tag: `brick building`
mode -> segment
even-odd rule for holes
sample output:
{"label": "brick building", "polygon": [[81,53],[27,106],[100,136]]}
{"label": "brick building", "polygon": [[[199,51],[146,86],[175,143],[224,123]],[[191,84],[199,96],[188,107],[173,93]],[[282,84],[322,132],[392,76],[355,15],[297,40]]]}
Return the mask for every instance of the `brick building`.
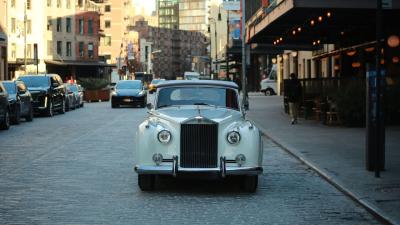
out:
{"label": "brick building", "polygon": [[[140,46],[139,54],[144,68],[147,66],[151,66],[151,72],[156,76],[164,78],[173,79],[177,77],[181,77],[185,71],[197,71],[204,74],[208,73],[207,62],[207,38],[201,32],[191,31],[175,30],[164,28],[154,27],[148,26],[147,21],[137,21],[134,27],[128,27],[129,30],[134,30],[138,32],[140,43],[147,43],[148,47]],[[149,58],[151,59],[151,63],[150,63]]]}

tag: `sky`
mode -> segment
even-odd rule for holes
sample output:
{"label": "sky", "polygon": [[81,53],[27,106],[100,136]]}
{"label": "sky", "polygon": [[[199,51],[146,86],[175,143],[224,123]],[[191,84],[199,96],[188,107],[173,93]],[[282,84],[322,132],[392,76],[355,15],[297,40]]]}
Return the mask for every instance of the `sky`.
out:
{"label": "sky", "polygon": [[141,14],[142,10],[143,9],[146,14],[149,15],[153,12],[151,11],[155,11],[155,0],[133,0],[133,3],[135,7],[136,11],[137,14]]}

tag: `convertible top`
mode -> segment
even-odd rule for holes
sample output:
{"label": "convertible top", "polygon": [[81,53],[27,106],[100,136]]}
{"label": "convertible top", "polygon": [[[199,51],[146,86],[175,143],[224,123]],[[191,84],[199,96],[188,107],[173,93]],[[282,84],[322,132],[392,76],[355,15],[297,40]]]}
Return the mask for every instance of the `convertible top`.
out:
{"label": "convertible top", "polygon": [[227,81],[211,80],[168,80],[170,81],[165,81],[157,85],[157,88],[161,88],[175,86],[215,86],[231,88],[238,89],[238,85],[236,83]]}

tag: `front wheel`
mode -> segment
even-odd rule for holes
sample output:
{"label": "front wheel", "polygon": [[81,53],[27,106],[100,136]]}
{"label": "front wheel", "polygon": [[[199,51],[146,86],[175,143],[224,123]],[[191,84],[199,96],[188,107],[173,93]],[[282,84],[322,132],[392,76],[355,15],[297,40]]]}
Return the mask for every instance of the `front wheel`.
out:
{"label": "front wheel", "polygon": [[28,115],[25,117],[26,121],[30,122],[33,121],[34,114],[33,110],[32,105],[30,105]]}
{"label": "front wheel", "polygon": [[8,130],[10,127],[10,116],[8,111],[6,111],[4,115],[3,121],[1,122],[0,123],[0,129],[3,130]]}
{"label": "front wheel", "polygon": [[258,184],[258,176],[246,176],[243,178],[242,185],[242,189],[246,192],[252,193],[256,192]]}
{"label": "front wheel", "polygon": [[265,91],[265,96],[272,96],[273,94],[273,90],[269,89]]}
{"label": "front wheel", "polygon": [[144,191],[150,191],[154,190],[155,186],[155,175],[139,174],[138,177],[138,184],[141,190]]}
{"label": "front wheel", "polygon": [[49,98],[48,103],[46,114],[48,117],[53,117],[54,114],[53,103],[51,99],[50,100]]}
{"label": "front wheel", "polygon": [[21,124],[20,123],[21,114],[21,110],[20,106],[16,105],[15,108],[15,114],[11,119],[11,123],[15,125]]}

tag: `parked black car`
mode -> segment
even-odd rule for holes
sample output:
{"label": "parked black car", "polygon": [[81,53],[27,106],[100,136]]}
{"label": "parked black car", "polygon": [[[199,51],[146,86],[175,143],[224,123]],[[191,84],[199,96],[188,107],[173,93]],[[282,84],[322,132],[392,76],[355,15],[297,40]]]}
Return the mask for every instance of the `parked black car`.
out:
{"label": "parked black car", "polygon": [[8,98],[8,94],[6,90],[1,81],[0,82],[0,128],[1,130],[5,130],[9,129],[10,125],[9,105]]}
{"label": "parked black car", "polygon": [[42,74],[38,75],[28,75],[22,76],[18,79],[23,81],[27,86],[32,96],[33,100],[33,108],[35,113],[40,114],[44,114],[50,117],[54,115],[54,112],[65,113],[65,90],[63,82],[60,76],[56,74]]}
{"label": "parked black car", "polygon": [[112,93],[111,104],[112,108],[114,108],[118,107],[122,105],[131,105],[133,106],[140,105],[142,108],[146,106],[147,100],[147,93],[144,86],[142,81],[138,80],[122,80],[118,81]]}
{"label": "parked black car", "polygon": [[10,119],[12,124],[19,124],[21,117],[25,118],[29,122],[33,120],[33,116],[32,97],[29,91],[23,81],[4,81],[3,84],[7,91],[9,96],[8,97],[10,108]]}

